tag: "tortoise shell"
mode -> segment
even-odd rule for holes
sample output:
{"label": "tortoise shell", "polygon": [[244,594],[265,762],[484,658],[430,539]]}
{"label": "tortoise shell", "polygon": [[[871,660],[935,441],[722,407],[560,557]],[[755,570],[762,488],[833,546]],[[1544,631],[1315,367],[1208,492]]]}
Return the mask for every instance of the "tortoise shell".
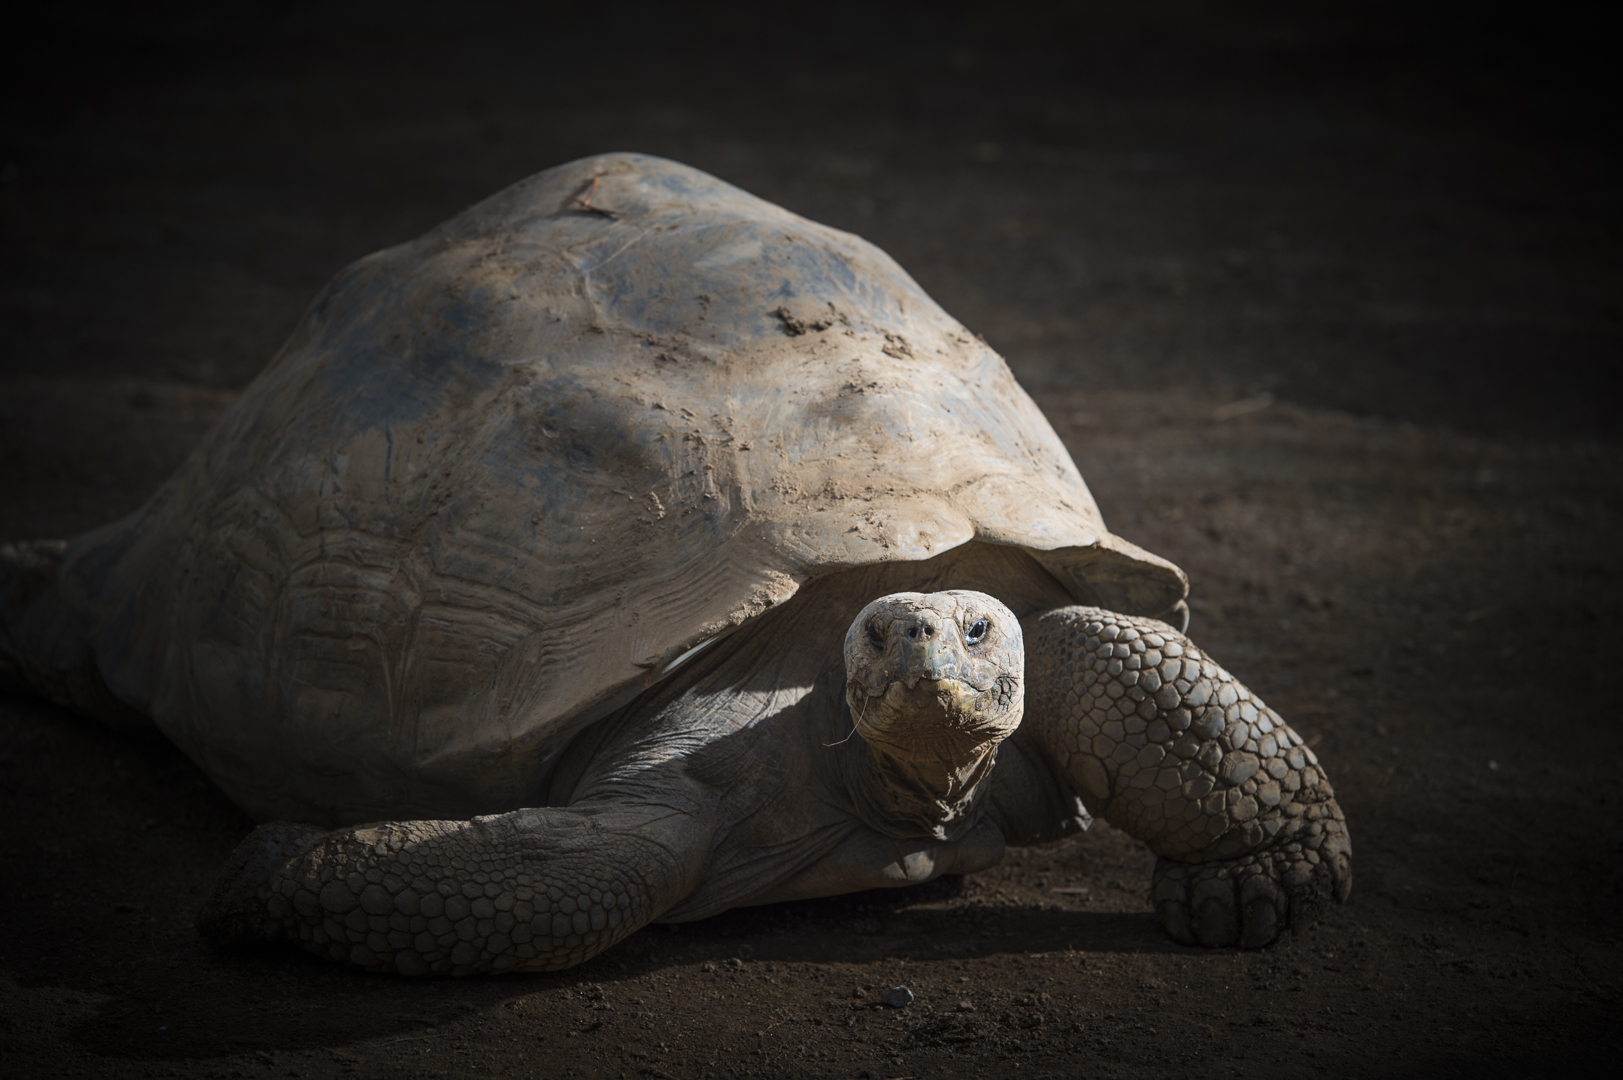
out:
{"label": "tortoise shell", "polygon": [[73,542],[62,579],[111,692],[147,714],[251,814],[336,822],[383,816],[465,816],[533,804],[548,768],[575,734],[819,575],[889,560],[922,560],[974,539],[1028,549],[1076,600],[1139,615],[1166,612],[1187,590],[1178,568],[1112,535],[1063,444],[996,352],[944,312],[887,254],[857,237],[804,219],[692,168],[650,156],[614,153],[566,164],[521,181],[412,242],[360,259],[323,288],[288,342],[165,486],[136,514]]}

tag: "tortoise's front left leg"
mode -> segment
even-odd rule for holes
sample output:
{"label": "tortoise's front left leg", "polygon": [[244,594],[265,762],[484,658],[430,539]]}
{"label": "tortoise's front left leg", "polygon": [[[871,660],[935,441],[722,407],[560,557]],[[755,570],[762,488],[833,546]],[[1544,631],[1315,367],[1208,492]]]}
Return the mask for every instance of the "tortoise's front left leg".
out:
{"label": "tortoise's front left leg", "polygon": [[633,933],[692,890],[710,841],[709,815],[702,808],[619,804],[524,810],[466,821],[406,821],[327,831],[280,822],[262,826],[242,842],[197,920],[201,932],[219,942],[290,939],[314,953],[367,968],[409,974],[556,970],[579,964]]}
{"label": "tortoise's front left leg", "polygon": [[1332,788],[1311,749],[1270,708],[1175,630],[1160,622],[1087,607],[1067,607],[1024,621],[1027,667],[1026,728],[1092,811],[1146,843],[1159,857],[1152,893],[1159,922],[1171,937],[1189,945],[1265,945],[1286,928],[1303,928],[1326,903],[1344,901],[1351,888],[1350,840]]}

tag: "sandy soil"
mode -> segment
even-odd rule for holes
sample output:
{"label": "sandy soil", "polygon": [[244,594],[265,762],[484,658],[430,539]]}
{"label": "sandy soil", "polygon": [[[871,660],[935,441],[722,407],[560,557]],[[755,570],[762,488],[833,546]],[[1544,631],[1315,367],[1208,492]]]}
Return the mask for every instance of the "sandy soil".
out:
{"label": "sandy soil", "polygon": [[[514,178],[589,151],[638,147],[692,162],[794,209],[874,238],[1008,358],[1068,443],[1116,531],[1183,564],[1194,582],[1192,635],[1307,735],[1336,782],[1356,846],[1353,899],[1306,933],[1255,953],[1178,948],[1159,935],[1147,904],[1150,857],[1108,826],[1057,847],[1019,851],[993,872],[912,890],[733,912],[698,924],[647,929],[598,960],[563,975],[417,982],[356,974],[289,951],[220,953],[191,931],[192,911],[249,822],[160,738],[106,729],[29,700],[0,700],[0,1070],[7,1076],[1200,1076],[1591,1075],[1617,1059],[1623,893],[1623,742],[1618,723],[1620,461],[1615,402],[1601,381],[1618,358],[1617,173],[1605,127],[1536,25],[1449,35],[1420,18],[1297,24],[1259,15],[1214,26],[1187,10],[1064,23],[826,8],[773,22],[645,9],[569,12],[331,8],[123,22],[80,14],[44,28],[36,81],[8,95],[0,154],[0,539],[74,535],[138,506],[274,350],[318,284],[349,259],[411,236]],[[877,1004],[897,984],[918,997],[904,1010]],[[1507,83],[1505,54],[1540,60]]]}

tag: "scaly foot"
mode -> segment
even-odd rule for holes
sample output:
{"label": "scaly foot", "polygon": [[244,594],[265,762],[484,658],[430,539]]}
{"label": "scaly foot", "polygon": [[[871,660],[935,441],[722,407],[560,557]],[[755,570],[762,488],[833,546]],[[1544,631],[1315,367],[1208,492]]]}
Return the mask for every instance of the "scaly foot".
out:
{"label": "scaly foot", "polygon": [[1350,844],[1339,810],[1332,803],[1311,808],[1326,810],[1322,819],[1309,822],[1286,844],[1229,861],[1195,864],[1159,858],[1154,872],[1152,895],[1159,924],[1174,940],[1187,945],[1259,947],[1268,944],[1286,930],[1297,931],[1307,927],[1328,905],[1345,901],[1351,887]]}

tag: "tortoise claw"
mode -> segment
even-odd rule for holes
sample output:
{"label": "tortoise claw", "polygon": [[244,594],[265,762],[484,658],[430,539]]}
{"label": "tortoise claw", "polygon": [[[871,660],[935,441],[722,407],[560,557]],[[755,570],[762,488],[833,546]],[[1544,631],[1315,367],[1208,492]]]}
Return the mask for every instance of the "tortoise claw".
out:
{"label": "tortoise claw", "polygon": [[196,926],[202,935],[217,944],[226,945],[246,942],[276,940],[282,936],[281,923],[267,919],[266,905],[270,898],[269,885],[276,870],[309,850],[328,833],[319,827],[288,822],[272,822],[258,827],[241,842],[229,858],[220,876],[197,915]]}
{"label": "tortoise claw", "polygon": [[1307,928],[1328,905],[1345,901],[1351,886],[1350,849],[1342,822],[1328,817],[1289,844],[1229,861],[1190,864],[1160,858],[1155,869],[1152,895],[1159,924],[1172,939],[1186,945],[1260,947],[1273,943],[1286,929],[1295,932]]}

